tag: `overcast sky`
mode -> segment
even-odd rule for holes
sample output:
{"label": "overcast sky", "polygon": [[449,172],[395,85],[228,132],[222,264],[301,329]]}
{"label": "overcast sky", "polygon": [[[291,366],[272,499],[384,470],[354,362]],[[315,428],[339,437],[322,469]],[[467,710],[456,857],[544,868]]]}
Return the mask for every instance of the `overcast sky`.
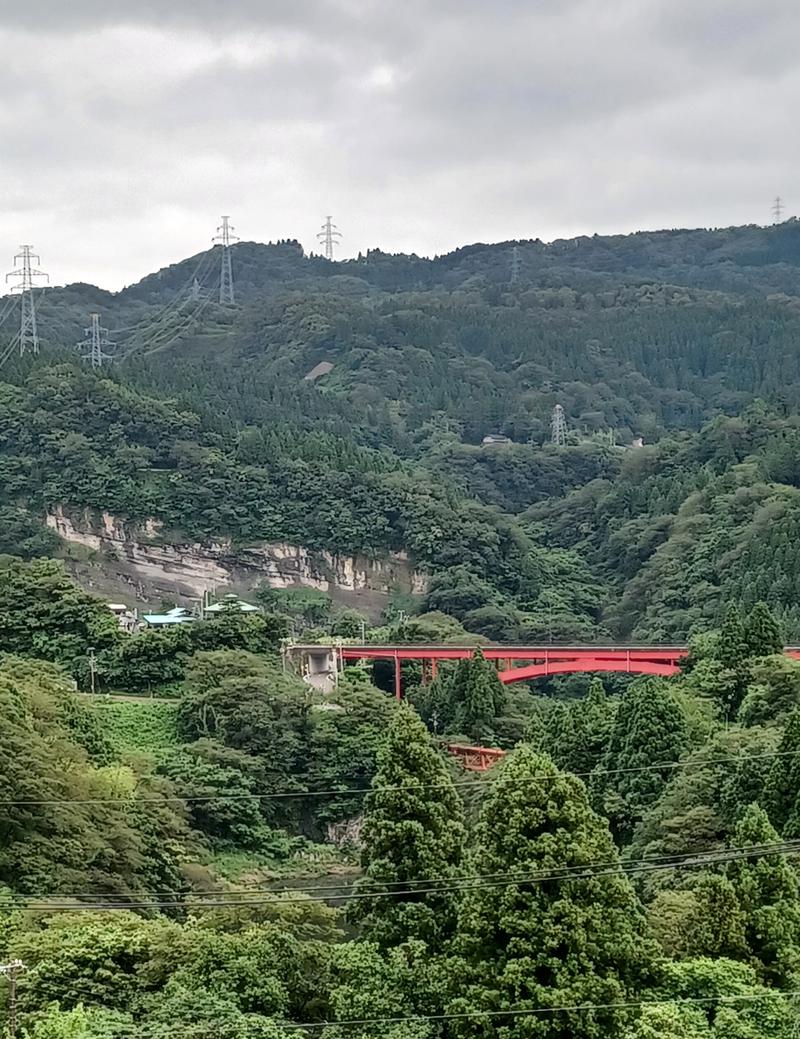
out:
{"label": "overcast sky", "polygon": [[792,0],[136,0],[0,0],[0,68],[2,137],[0,251],[8,271],[18,243],[34,243],[54,283],[84,279],[113,289],[206,247],[222,213],[229,213],[242,239],[266,241],[295,236],[310,250],[325,213],[331,213],[343,232],[342,257],[373,247],[431,255],[473,242],[658,228],[768,222],[773,196],[785,195],[788,213],[800,212],[800,185],[792,182],[800,154],[796,115],[800,100],[800,4]]}

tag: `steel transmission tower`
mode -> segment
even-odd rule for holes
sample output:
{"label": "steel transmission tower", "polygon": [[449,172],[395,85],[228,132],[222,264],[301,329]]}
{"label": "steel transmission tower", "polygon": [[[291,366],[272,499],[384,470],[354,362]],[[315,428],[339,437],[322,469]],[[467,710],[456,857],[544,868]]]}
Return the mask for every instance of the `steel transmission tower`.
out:
{"label": "steel transmission tower", "polygon": [[520,273],[520,255],[518,246],[514,246],[512,250],[510,272],[510,284],[514,285],[519,281]]}
{"label": "steel transmission tower", "polygon": [[342,236],[335,224],[332,223],[332,217],[328,214],[317,237],[324,247],[324,254],[327,259],[332,261],[334,258],[334,247],[339,244]]}
{"label": "steel transmission tower", "polygon": [[783,201],[780,195],[775,198],[772,209],[774,218],[774,223],[778,224],[782,222],[782,214],[784,207]]}
{"label": "steel transmission tower", "polygon": [[41,278],[49,279],[49,275],[33,266],[33,260],[37,265],[41,263],[40,256],[33,254],[31,245],[21,245],[19,253],[14,256],[15,269],[6,275],[6,282],[13,278],[17,279],[17,284],[13,286],[12,291],[19,291],[21,295],[21,312],[19,338],[19,351],[22,356],[29,350],[34,354],[39,353],[39,344],[34,297],[33,295],[34,279]]}
{"label": "steel transmission tower", "polygon": [[234,229],[229,222],[229,216],[221,216],[222,223],[217,229],[217,234],[212,241],[222,244],[219,302],[224,305],[231,305],[235,304],[234,283],[231,258],[231,244],[240,239],[232,233]]}
{"label": "steel transmission tower", "polygon": [[104,361],[112,360],[111,355],[105,352],[104,348],[113,348],[116,344],[107,340],[108,329],[100,327],[99,320],[99,314],[94,313],[90,315],[92,325],[84,330],[86,338],[78,346],[82,348],[88,347],[88,352],[83,355],[83,359],[89,361],[93,369],[101,369]]}
{"label": "steel transmission tower", "polygon": [[567,424],[563,408],[560,404],[556,404],[552,412],[551,425],[551,442],[556,445],[562,446],[566,443],[567,431]]}
{"label": "steel transmission tower", "polygon": [[9,987],[8,1006],[8,1031],[10,1039],[14,1039],[16,1032],[16,985],[18,976],[26,970],[25,964],[20,959],[16,959],[4,964],[0,964],[0,975],[5,976],[8,980]]}

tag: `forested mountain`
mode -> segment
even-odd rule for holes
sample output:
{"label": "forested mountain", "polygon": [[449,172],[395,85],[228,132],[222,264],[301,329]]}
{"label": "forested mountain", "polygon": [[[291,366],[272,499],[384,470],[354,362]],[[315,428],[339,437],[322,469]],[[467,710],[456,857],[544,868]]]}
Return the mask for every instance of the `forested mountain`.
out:
{"label": "forested mountain", "polygon": [[[211,300],[220,256],[215,250],[156,274],[114,296],[80,284],[44,295],[39,311],[45,342],[40,358],[5,363],[0,435],[4,550],[32,556],[56,550],[36,522],[48,506],[91,507],[135,520],[159,519],[165,540],[230,538],[238,547],[273,538],[343,553],[404,551],[433,578],[426,607],[451,613],[476,633],[492,638],[681,638],[718,620],[727,596],[767,600],[780,612],[790,638],[800,637],[793,578],[783,565],[792,555],[800,370],[800,223],[775,226],[471,247],[432,261],[377,253],[339,264],[303,255],[297,243],[241,244],[233,253],[241,306],[223,309]],[[118,363],[99,376],[76,366],[73,344],[88,311],[96,307],[119,340]],[[556,402],[564,408],[569,430],[565,445],[550,445],[549,416]],[[486,433],[505,434],[511,442],[482,446]],[[330,369],[315,379],[305,377],[324,361]]]}
{"label": "forested mountain", "polygon": [[[800,664],[782,655],[785,640],[800,640],[800,224],[470,247],[433,260],[373,253],[342,264],[305,256],[295,242],[234,248],[239,305],[223,308],[212,300],[218,251],[192,258],[113,295],[83,284],[49,292],[41,300],[42,354],[6,360],[0,379],[0,964],[23,961],[16,982],[16,1026],[25,1039],[156,1039],[168,1036],[283,1039],[290,1034],[403,1039],[791,1039],[798,1034]],[[217,616],[163,630],[122,631],[102,600],[69,578],[74,553],[42,521],[54,509],[111,513],[156,543],[229,542],[232,555],[269,540],[377,558],[403,551],[426,577],[425,591],[389,605],[376,624],[312,590],[258,588],[259,613],[243,614],[230,602]],[[280,658],[280,643],[292,634],[307,640],[438,641],[691,640],[688,660],[673,679],[577,676],[504,686],[480,651],[427,681],[417,665],[403,667],[407,704],[395,704],[383,669],[346,668],[330,695],[308,687]],[[116,364],[92,372],[73,347],[93,310],[118,342]],[[464,771],[444,748],[454,742],[500,747],[507,755],[486,777]],[[569,429],[563,443],[550,443],[550,412],[562,405]]]}

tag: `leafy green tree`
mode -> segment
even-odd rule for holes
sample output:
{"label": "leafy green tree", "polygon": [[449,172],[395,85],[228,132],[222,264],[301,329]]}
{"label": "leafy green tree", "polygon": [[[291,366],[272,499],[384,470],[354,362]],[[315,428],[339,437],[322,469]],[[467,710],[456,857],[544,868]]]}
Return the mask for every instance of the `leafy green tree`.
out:
{"label": "leafy green tree", "polygon": [[484,580],[466,566],[455,566],[436,574],[431,580],[425,599],[425,611],[439,611],[462,619],[466,614],[493,604],[498,594],[488,582]]}
{"label": "leafy green tree", "polygon": [[47,918],[39,929],[22,932],[11,943],[13,956],[21,958],[28,968],[18,983],[19,1008],[23,1014],[38,1010],[52,1002],[59,1002],[62,1009],[67,1010],[80,1006],[130,1011],[138,998],[149,990],[160,988],[168,973],[145,972],[145,968],[154,952],[161,944],[174,943],[180,936],[180,926],[162,920],[145,920],[131,912],[115,911],[107,913],[63,913]]}
{"label": "leafy green tree", "polygon": [[199,740],[167,755],[159,762],[158,771],[170,780],[178,797],[188,797],[187,806],[193,827],[208,837],[215,846],[232,849],[258,848],[265,833],[265,825],[258,798],[254,794],[252,781],[246,769],[237,767],[230,759],[232,755],[225,747],[210,740]]}
{"label": "leafy green tree", "polygon": [[[766,981],[780,986],[789,984],[800,968],[800,908],[797,876],[783,854],[767,854],[736,860],[728,864],[727,874],[735,890],[745,921],[745,938],[750,955]],[[744,849],[777,843],[780,838],[763,809],[754,804],[747,808],[735,830],[734,847]]]}
{"label": "leafy green tree", "polygon": [[55,555],[59,547],[59,539],[57,535],[25,510],[15,506],[0,507],[0,555],[13,555],[25,560]]}
{"label": "leafy green tree", "polygon": [[744,634],[749,656],[760,657],[782,653],[784,642],[779,623],[767,605],[762,601],[755,605],[745,621]]}
{"label": "leafy green tree", "polygon": [[742,617],[741,609],[738,603],[731,603],[727,609],[715,648],[716,657],[724,669],[723,680],[716,691],[722,712],[726,718],[733,718],[738,710],[744,697],[749,677],[747,664],[750,654],[750,648]]}
{"label": "leafy green tree", "polygon": [[[619,861],[607,824],[590,809],[583,782],[557,769],[549,758],[522,745],[500,767],[479,817],[469,861],[474,873],[520,875],[520,881],[499,886],[477,884],[466,892],[460,909],[456,949],[461,959],[457,981],[458,997],[449,1005],[452,1013],[594,1004],[618,1004],[635,998],[648,978],[651,965],[643,915],[630,883],[621,875],[605,871],[593,877],[579,876],[542,882],[537,875]],[[492,1035],[551,1037],[569,1035],[577,1039],[622,1036],[632,1017],[629,1011],[614,1008],[566,1013],[556,1012],[486,1024]],[[456,1035],[474,1035],[474,1021],[453,1022]]]}
{"label": "leafy green tree", "polygon": [[[347,791],[362,789],[371,782],[376,772],[378,752],[397,709],[397,701],[374,687],[360,668],[346,668],[340,677],[335,691],[319,703],[313,705],[309,713],[309,734],[307,768],[310,796],[307,811],[322,833],[329,824],[351,819],[360,813],[361,801]],[[341,798],[328,793],[325,797],[313,796],[315,791],[342,790]]]}
{"label": "leafy green tree", "polygon": [[367,616],[353,609],[347,609],[339,612],[335,615],[330,626],[330,634],[339,638],[360,638],[369,626]]}
{"label": "leafy green tree", "polygon": [[187,676],[187,692],[180,704],[179,724],[184,735],[191,739],[214,738],[234,748],[279,763],[288,772],[297,772],[302,761],[307,720],[308,687],[294,676],[284,675],[279,667],[245,651],[218,650],[197,655]]}
{"label": "leafy green tree", "polygon": [[24,1025],[21,1033],[24,1039],[111,1039],[120,1033],[135,1034],[135,1026],[131,1015],[101,1008],[92,1007],[87,1009],[81,1004],[69,1010],[62,1010],[58,1003],[53,1003],[44,1011],[31,1016],[31,1026]]}
{"label": "leafy green tree", "polygon": [[[447,997],[448,985],[445,962],[431,957],[428,945],[417,939],[410,939],[397,946],[383,950],[375,942],[361,941],[346,943],[333,950],[331,1010],[335,1020],[343,1023],[349,1020],[376,1018],[404,1018],[419,1015],[441,1014]],[[359,1034],[402,1039],[428,1039],[441,1033],[436,1022],[419,1021],[393,1025],[359,1026]],[[343,1039],[352,1032],[352,1026],[334,1027],[329,1030],[333,1039]]]}
{"label": "leafy green tree", "polygon": [[[283,674],[277,662],[239,650],[220,650],[195,655],[187,673],[186,692],[179,705],[178,720],[180,732],[187,741],[210,740],[227,748],[224,762],[215,751],[219,764],[242,772],[243,781],[254,794],[273,794],[277,792],[301,792],[305,789],[301,777],[306,771],[309,749],[310,692],[308,686],[292,675]],[[298,798],[261,801],[261,814],[269,825],[299,825],[302,804]]]}
{"label": "leafy green tree", "polygon": [[746,725],[755,725],[778,721],[783,719],[800,705],[800,662],[781,655],[755,659],[750,666],[750,683],[739,710],[739,720]]}
{"label": "leafy green tree", "polygon": [[289,628],[286,618],[276,614],[244,614],[234,607],[222,611],[211,620],[187,626],[192,647],[197,652],[207,652],[229,650],[241,650],[256,654],[275,654],[282,638],[288,636]]}
{"label": "leafy green tree", "polygon": [[81,591],[67,575],[61,563],[49,560],[37,560],[27,563],[7,557],[0,559],[0,652],[40,658],[62,664],[82,681],[88,677],[88,648],[93,647],[99,654],[116,646],[122,637],[115,618],[102,601]]}
{"label": "leafy green tree", "polygon": [[648,807],[655,803],[673,773],[672,767],[688,748],[686,724],[682,711],[665,683],[657,679],[645,679],[632,682],[619,707],[603,766],[610,774],[604,778],[604,804],[616,836],[622,844],[629,843],[637,824]]}
{"label": "leafy green tree", "polygon": [[792,1039],[800,1019],[792,999],[781,997],[779,993],[763,984],[752,966],[722,958],[699,957],[678,962],[666,962],[661,965],[658,998],[678,1001],[699,1000],[713,1039],[762,1039],[765,1035],[782,1039]]}
{"label": "leafy green tree", "polygon": [[[164,989],[151,997],[149,1006],[145,1004],[147,1013],[140,1021],[138,1035],[143,1039],[168,1039],[185,1031],[200,1039],[216,1039],[222,1035],[227,1039],[247,1039],[255,1034],[264,1039],[284,1039],[289,1033],[271,1019],[259,1015],[244,1013],[237,1005],[235,998],[197,987],[188,987],[173,978]],[[137,1032],[133,1031],[131,1039],[137,1039]]]}
{"label": "leafy green tree", "polygon": [[645,1007],[636,1023],[626,1034],[626,1039],[712,1039],[712,1033],[706,1016],[702,1009],[671,1002],[664,1002]]}
{"label": "leafy green tree", "polygon": [[145,629],[126,638],[118,644],[113,653],[106,654],[101,661],[103,678],[106,684],[114,688],[133,693],[140,692],[150,693],[160,687],[180,682],[184,677],[193,649],[188,625],[179,625],[166,629]]}
{"label": "leafy green tree", "polygon": [[[459,874],[464,838],[463,809],[448,770],[421,720],[409,706],[396,710],[383,745],[378,752],[378,769],[364,807],[362,868],[365,876],[359,884],[359,898],[348,907],[348,916],[360,925],[362,935],[384,949],[414,937],[436,947],[453,932],[457,900],[452,892],[430,893],[413,889],[434,878],[445,882]],[[383,893],[395,888],[399,892],[394,898]]]}
{"label": "leafy green tree", "polygon": [[182,817],[168,800],[152,805],[141,815],[139,796],[168,798],[169,792],[127,770],[93,767],[86,750],[74,741],[64,709],[65,692],[62,681],[48,669],[26,661],[17,669],[12,658],[0,670],[0,784],[5,792],[5,803],[0,806],[0,883],[7,882],[20,891],[44,893],[96,886],[99,890],[122,894],[137,890],[181,890],[176,861],[184,852],[188,835]]}

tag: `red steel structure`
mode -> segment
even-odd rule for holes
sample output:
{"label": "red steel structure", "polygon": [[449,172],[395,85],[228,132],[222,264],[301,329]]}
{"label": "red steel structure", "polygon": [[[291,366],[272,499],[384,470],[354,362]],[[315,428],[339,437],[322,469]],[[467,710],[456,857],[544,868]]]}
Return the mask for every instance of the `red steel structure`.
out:
{"label": "red steel structure", "polygon": [[[582,646],[533,645],[487,645],[479,647],[486,659],[496,663],[500,680],[505,684],[552,675],[580,672],[613,672],[667,676],[676,674],[688,653],[687,646],[671,645],[645,646],[638,645]],[[292,644],[288,648],[289,655],[310,656],[322,652],[331,654],[340,664],[361,660],[386,660],[394,663],[394,690],[397,698],[402,699],[402,663],[415,662],[422,664],[425,677],[435,677],[439,662],[471,658],[477,647],[461,645],[345,645],[329,646]],[[795,659],[800,659],[800,647],[786,647],[786,654]]]}
{"label": "red steel structure", "polygon": [[[668,676],[678,672],[680,662],[688,653],[686,646],[547,646],[480,646],[485,659],[496,662],[500,680],[505,684],[551,675],[579,672],[620,672]],[[399,700],[402,696],[402,663],[408,661],[420,662],[435,677],[438,662],[465,659],[474,655],[475,647],[446,645],[396,645],[388,646],[366,645],[356,646],[344,645],[337,649],[343,661],[370,660],[394,661],[395,693]]]}
{"label": "red steel structure", "polygon": [[505,751],[498,748],[489,748],[457,744],[451,744],[447,746],[447,750],[461,761],[463,768],[470,771],[483,772],[490,768],[505,755]]}

